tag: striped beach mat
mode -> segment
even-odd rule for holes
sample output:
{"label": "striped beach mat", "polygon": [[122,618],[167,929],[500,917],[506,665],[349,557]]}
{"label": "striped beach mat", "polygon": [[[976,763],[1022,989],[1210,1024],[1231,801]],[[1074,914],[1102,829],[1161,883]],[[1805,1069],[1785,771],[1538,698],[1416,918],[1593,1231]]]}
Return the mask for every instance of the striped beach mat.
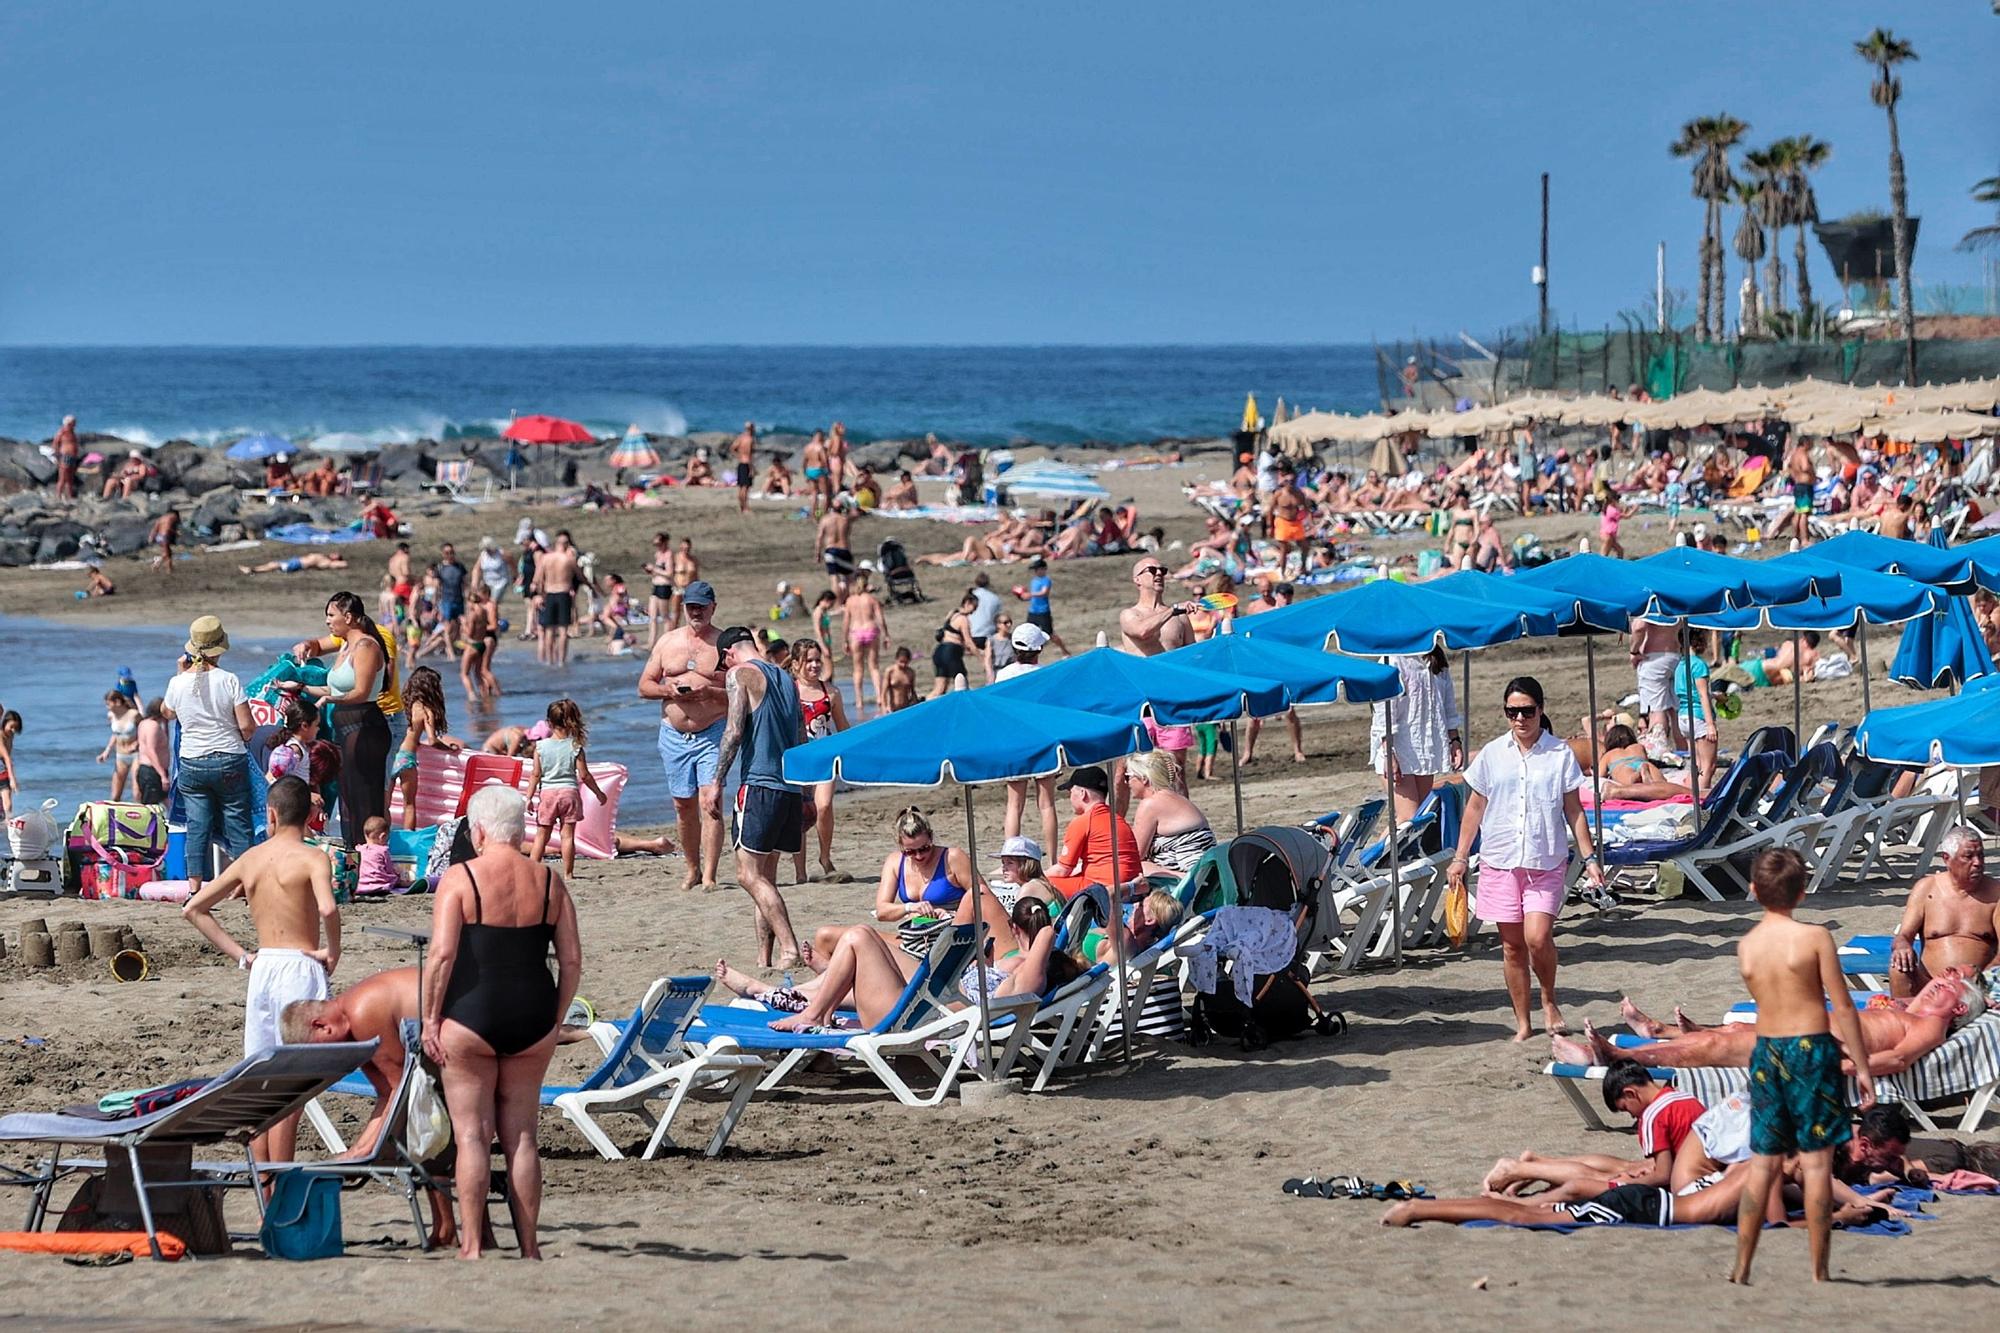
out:
{"label": "striped beach mat", "polygon": [[[1923,1104],[1961,1098],[2000,1081],[2000,1010],[1991,1010],[1951,1035],[1942,1045],[1902,1073],[1876,1078],[1878,1098]],[[1711,1107],[1749,1084],[1747,1068],[1698,1067],[1674,1071],[1673,1083]],[[1851,1079],[1847,1088],[1850,1105],[1858,1099],[1858,1093]]]}

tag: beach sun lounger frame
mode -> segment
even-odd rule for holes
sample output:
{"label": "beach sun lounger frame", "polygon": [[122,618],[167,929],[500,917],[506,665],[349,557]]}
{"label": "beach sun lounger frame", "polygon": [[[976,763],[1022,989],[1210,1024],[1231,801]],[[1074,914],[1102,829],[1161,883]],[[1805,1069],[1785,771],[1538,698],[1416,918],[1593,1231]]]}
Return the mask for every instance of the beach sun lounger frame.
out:
{"label": "beach sun lounger frame", "polygon": [[[240,1141],[251,1172],[250,1140],[370,1059],[378,1043],[371,1042],[279,1046],[241,1060],[186,1099],[153,1113],[119,1120],[103,1120],[61,1113],[19,1113],[0,1117],[0,1142],[91,1146],[125,1153],[152,1257],[163,1258],[153,1211],[153,1192],[164,1189],[212,1187],[213,1180],[197,1174],[190,1180],[148,1181],[142,1149],[164,1146],[176,1147]],[[55,1181],[62,1175],[78,1169],[104,1169],[105,1161],[69,1161],[52,1151],[39,1176],[25,1229],[38,1231],[46,1218]],[[262,1191],[253,1191],[261,1215]]]}
{"label": "beach sun lounger frame", "polygon": [[[980,1014],[976,1004],[957,1009],[950,1006],[965,1003],[957,982],[973,959],[976,928],[966,924],[944,932],[907,984],[889,1014],[867,1029],[798,1033],[772,1030],[768,1009],[709,1005],[701,1011],[687,1038],[711,1052],[742,1051],[777,1058],[757,1090],[777,1089],[802,1065],[819,1055],[856,1060],[906,1106],[938,1106],[948,1095],[965,1068],[980,1069]],[[989,1000],[996,1069],[1010,1068],[1028,1034],[1028,1019],[1040,1004],[1039,996],[1023,995]],[[894,1065],[895,1060],[913,1056],[936,1080],[928,1092],[918,1090]]]}

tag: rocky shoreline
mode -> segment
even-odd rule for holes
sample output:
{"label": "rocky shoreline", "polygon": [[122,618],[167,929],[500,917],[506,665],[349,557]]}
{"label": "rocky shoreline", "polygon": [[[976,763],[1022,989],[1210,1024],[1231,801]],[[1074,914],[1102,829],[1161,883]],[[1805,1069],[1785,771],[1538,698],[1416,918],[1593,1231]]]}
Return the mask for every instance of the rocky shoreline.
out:
{"label": "rocky shoreline", "polygon": [[[145,549],[148,524],[171,507],[180,510],[190,540],[223,542],[259,538],[271,527],[295,523],[336,526],[353,520],[353,497],[268,499],[261,464],[228,460],[223,448],[174,439],[149,450],[114,435],[82,435],[84,452],[104,454],[109,469],[135,447],[146,455],[159,473],[129,499],[99,499],[104,472],[89,469],[79,474],[77,501],[63,504],[52,495],[57,468],[47,443],[0,439],[0,568],[133,555]],[[378,492],[401,512],[434,513],[450,502],[435,485],[438,463],[470,459],[474,470],[465,487],[474,494],[510,486],[541,491],[623,486],[636,474],[607,464],[616,440],[576,446],[517,446],[496,437],[385,445],[375,459],[382,471]],[[930,455],[925,439],[884,439],[853,446],[853,460],[882,474],[920,466]],[[720,453],[733,437],[725,431],[647,437],[662,461],[658,470],[674,475],[697,450],[707,449],[721,469]],[[759,438],[759,472],[772,455],[784,456],[798,476],[805,436],[776,435]],[[293,462],[302,469],[317,458],[304,445]],[[1095,444],[1060,448],[1095,452],[1121,446]],[[346,473],[354,460],[341,456],[335,463]],[[1166,441],[1163,448],[1195,443]]]}

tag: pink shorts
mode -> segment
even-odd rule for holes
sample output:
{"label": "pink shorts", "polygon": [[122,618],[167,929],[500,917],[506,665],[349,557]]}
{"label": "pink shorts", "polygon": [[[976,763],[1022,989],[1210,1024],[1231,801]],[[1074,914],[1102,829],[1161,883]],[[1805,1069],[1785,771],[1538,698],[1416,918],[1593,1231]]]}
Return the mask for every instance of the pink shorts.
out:
{"label": "pink shorts", "polygon": [[1473,908],[1479,918],[1496,923],[1521,923],[1526,913],[1535,912],[1553,917],[1559,914],[1565,894],[1565,867],[1558,867],[1546,870],[1482,867],[1478,875]]}
{"label": "pink shorts", "polygon": [[539,794],[535,823],[542,827],[554,827],[562,825],[574,825],[580,822],[582,815],[582,805],[578,788],[543,788]]}
{"label": "pink shorts", "polygon": [[1171,751],[1183,751],[1193,747],[1196,739],[1194,729],[1188,726],[1159,725],[1149,716],[1143,721],[1156,749]]}

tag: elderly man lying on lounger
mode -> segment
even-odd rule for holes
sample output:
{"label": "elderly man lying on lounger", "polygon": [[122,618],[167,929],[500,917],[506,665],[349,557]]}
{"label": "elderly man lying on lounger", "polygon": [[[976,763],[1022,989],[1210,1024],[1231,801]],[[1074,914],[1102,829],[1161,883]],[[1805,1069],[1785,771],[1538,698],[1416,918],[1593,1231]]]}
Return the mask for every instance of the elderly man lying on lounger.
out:
{"label": "elderly man lying on lounger", "polygon": [[[1955,1028],[1985,1013],[1988,999],[1973,968],[1960,966],[1945,969],[1917,995],[1906,1001],[1879,996],[1857,1014],[1868,1053],[1869,1074],[1877,1077],[1904,1072],[1942,1044]],[[1583,1043],[1556,1036],[1551,1040],[1554,1060],[1582,1064],[1606,1064],[1625,1057],[1651,1068],[1748,1067],[1758,1031],[1754,1023],[1729,1023],[1716,1027],[1698,1027],[1677,1009],[1675,1024],[1660,1023],[1646,1016],[1627,1000],[1621,1007],[1629,1027],[1641,1036],[1660,1038],[1647,1045],[1617,1048],[1586,1021]],[[1843,1072],[1853,1074],[1852,1064],[1843,1061]]]}
{"label": "elderly man lying on lounger", "polygon": [[[377,1095],[370,1117],[338,1160],[369,1156],[400,1084],[406,1056],[400,1033],[404,1021],[421,1021],[418,967],[412,966],[386,970],[372,975],[328,999],[296,1001],[286,1006],[280,1015],[281,1034],[287,1044],[378,1040],[374,1057],[361,1070]],[[455,1215],[449,1195],[439,1190],[431,1190],[433,1248],[457,1244]],[[588,1036],[588,1028],[565,1025],[558,1034],[558,1043],[576,1042]]]}

